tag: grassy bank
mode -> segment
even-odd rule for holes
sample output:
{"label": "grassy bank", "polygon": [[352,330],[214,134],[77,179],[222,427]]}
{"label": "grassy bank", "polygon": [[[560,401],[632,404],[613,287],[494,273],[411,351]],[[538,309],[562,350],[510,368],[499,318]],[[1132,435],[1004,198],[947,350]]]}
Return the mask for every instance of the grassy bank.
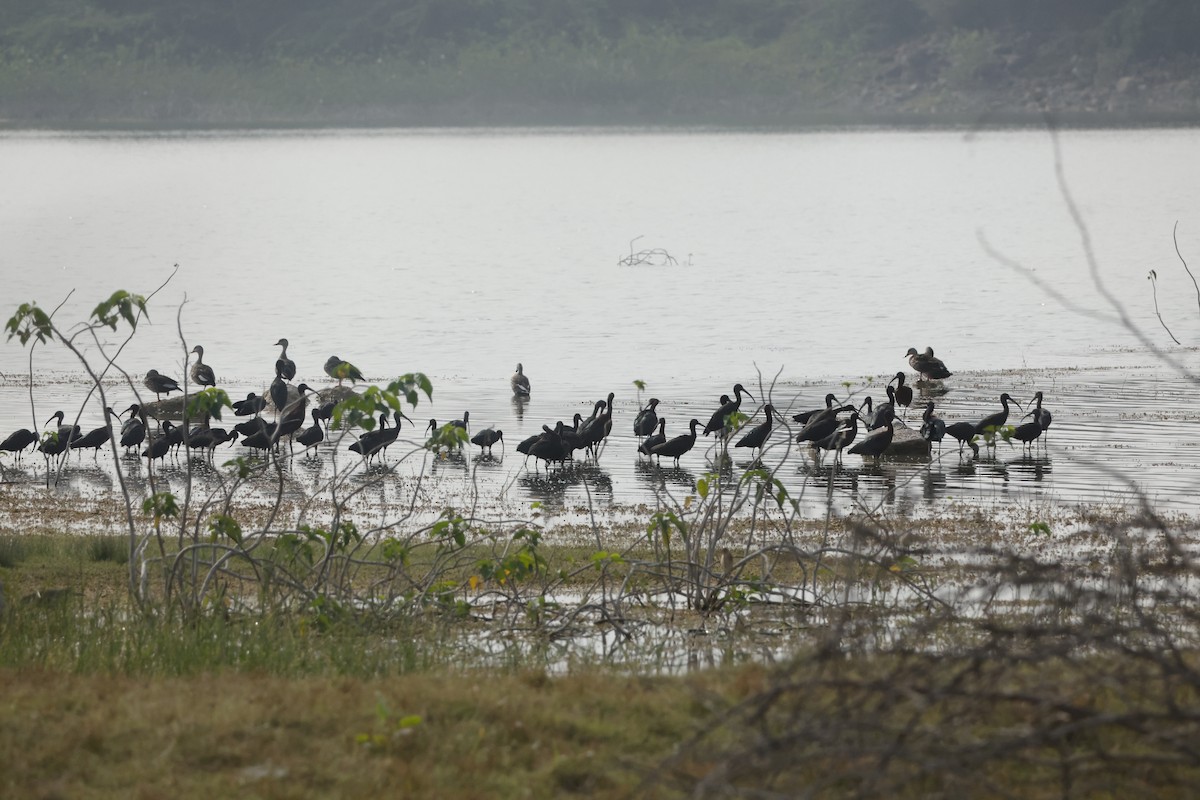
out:
{"label": "grassy bank", "polygon": [[[829,591],[814,605],[734,604],[715,612],[686,611],[628,593],[624,613],[568,626],[533,602],[513,616],[498,606],[435,604],[405,615],[311,607],[267,613],[134,607],[124,594],[127,579],[121,538],[10,535],[0,538],[0,574],[7,602],[0,618],[0,764],[0,791],[11,797],[97,796],[361,796],[379,792],[425,797],[719,797],[765,793],[786,796],[999,797],[1190,796],[1200,771],[1193,743],[1200,730],[1200,679],[1194,568],[1187,554],[1188,521],[1172,531],[1157,521],[1093,509],[1075,521],[1084,528],[1068,543],[1034,558],[994,521],[971,515],[905,531],[911,554],[881,569],[850,555],[827,562],[820,580]],[[684,631],[697,652],[710,640],[727,641],[725,666],[655,675],[655,647],[668,647],[668,628]],[[563,658],[558,641],[607,629],[614,643],[585,657]],[[542,546],[547,572],[580,557],[577,549]],[[799,634],[785,647],[761,647],[788,631]],[[897,596],[897,586],[921,584],[929,593]],[[512,643],[500,661],[484,641]],[[876,534],[863,530],[858,548],[869,550]],[[622,647],[636,648],[637,659],[613,659]],[[1049,538],[1046,525],[1029,535]],[[778,563],[775,580],[789,579]]]}

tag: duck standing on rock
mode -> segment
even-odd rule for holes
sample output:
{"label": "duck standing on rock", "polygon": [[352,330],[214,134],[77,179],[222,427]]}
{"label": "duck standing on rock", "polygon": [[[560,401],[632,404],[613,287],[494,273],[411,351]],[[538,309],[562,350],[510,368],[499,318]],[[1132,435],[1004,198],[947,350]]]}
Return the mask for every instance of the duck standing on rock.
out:
{"label": "duck standing on rock", "polygon": [[215,374],[211,366],[204,364],[203,360],[204,348],[197,344],[191,351],[197,355],[196,363],[192,364],[189,373],[192,380],[196,385],[208,387],[215,386]]}
{"label": "duck standing on rock", "polygon": [[341,386],[344,380],[349,379],[352,383],[364,380],[364,377],[360,370],[352,364],[339,358],[337,355],[331,355],[324,365],[324,370],[327,375],[338,381],[338,385]]}
{"label": "duck standing on rock", "polygon": [[168,394],[173,391],[182,391],[177,381],[171,378],[160,374],[156,369],[151,369],[147,373],[144,379],[144,385],[148,389],[156,394],[156,399],[160,400],[162,394]]}

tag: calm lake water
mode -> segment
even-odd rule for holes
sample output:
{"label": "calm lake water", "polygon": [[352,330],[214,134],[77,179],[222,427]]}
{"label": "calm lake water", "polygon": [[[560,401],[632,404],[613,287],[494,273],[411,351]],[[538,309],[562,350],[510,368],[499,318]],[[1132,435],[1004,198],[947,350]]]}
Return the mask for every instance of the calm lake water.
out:
{"label": "calm lake water", "polygon": [[[1193,384],[1149,350],[1160,346],[1188,370],[1200,367],[1200,310],[1171,238],[1177,220],[1182,254],[1200,268],[1200,130],[1069,131],[1060,135],[1060,161],[1046,131],[963,132],[849,131],[782,133],[440,130],[165,134],[0,133],[0,268],[6,317],[23,301],[38,300],[69,328],[116,288],[149,294],[180,265],[118,363],[139,376],[151,368],[182,379],[185,348],[200,343],[222,386],[236,399],[269,383],[280,337],[289,338],[300,381],[328,385],[320,366],[331,353],[353,361],[374,381],[423,370],[435,381],[434,401],[410,415],[419,421],[456,418],[469,409],[474,427],[499,426],[510,444],[496,459],[401,468],[400,481],[424,474],[429,501],[454,503],[475,486],[481,501],[519,509],[533,499],[568,505],[651,503],[661,486],[682,492],[708,468],[701,445],[674,471],[639,465],[630,428],[638,399],[633,380],[644,380],[675,436],[693,415],[704,421],[736,381],[760,393],[778,375],[771,397],[778,408],[813,408],[827,392],[882,395],[887,377],[907,367],[906,348],[932,346],[956,374],[937,406],[949,421],[982,417],[1006,390],[1023,402],[1041,388],[1055,416],[1048,447],[1033,457],[1002,445],[995,459],[961,462],[950,447],[941,463],[867,465],[850,456],[837,484],[842,509],[863,501],[937,513],[948,504],[1128,502],[1131,479],[1161,507],[1196,512],[1198,424]],[[546,424],[584,412],[610,391],[617,393],[613,440],[597,467],[548,478],[528,472],[514,445]],[[79,366],[61,346],[35,349],[33,399],[39,424],[59,407],[76,414],[89,386]],[[0,346],[0,427],[30,427],[27,350],[10,341]],[[533,399],[514,406],[507,381],[519,360],[533,382]],[[785,479],[800,488],[826,479],[798,458]],[[1147,272],[1158,270],[1158,307],[1184,348],[1175,347],[1157,321]],[[622,266],[630,250],[663,249],[675,259]],[[296,463],[299,492],[329,467]],[[106,492],[103,470],[94,475],[84,456],[78,482]],[[1087,230],[1075,225],[1056,173],[1059,168]],[[1120,302],[1145,339],[1121,324],[1104,292]],[[85,430],[100,423],[94,402],[80,420]],[[126,389],[114,389],[114,407],[134,401]],[[18,481],[42,468],[28,458]]]}

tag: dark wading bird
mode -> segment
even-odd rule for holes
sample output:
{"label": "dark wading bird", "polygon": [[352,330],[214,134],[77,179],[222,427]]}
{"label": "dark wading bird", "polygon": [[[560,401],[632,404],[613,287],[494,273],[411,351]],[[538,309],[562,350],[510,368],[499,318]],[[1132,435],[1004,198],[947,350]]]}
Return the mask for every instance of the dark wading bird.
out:
{"label": "dark wading bird", "polygon": [[569,428],[564,427],[560,434],[563,444],[567,451],[568,458],[572,458],[575,451],[582,449],[586,446],[581,433],[581,427],[583,423],[583,419],[581,413],[575,412],[573,419],[573,427]]}
{"label": "dark wading bird", "polygon": [[161,399],[161,394],[168,394],[173,391],[182,391],[177,381],[169,377],[162,375],[155,369],[151,369],[147,373],[144,379],[144,384],[148,389],[156,394],[156,399]]}
{"label": "dark wading bird", "polygon": [[386,414],[380,414],[380,427],[363,435],[358,441],[350,445],[349,450],[362,454],[368,461],[375,455],[380,454],[397,439],[400,431],[403,415],[398,411],[393,413],[395,427],[385,427],[387,420]]}
{"label": "dark wading bird", "polygon": [[290,359],[287,355],[288,341],[286,338],[281,338],[275,344],[275,346],[280,346],[282,350],[275,364],[275,372],[285,380],[290,381],[295,378],[296,370],[295,362]]}
{"label": "dark wading bird", "polygon": [[1032,416],[1039,424],[1043,432],[1047,433],[1052,421],[1052,417],[1051,412],[1043,408],[1042,404],[1043,400],[1043,391],[1037,391],[1033,397],[1031,402],[1036,402],[1036,406],[1024,416],[1028,417]]}
{"label": "dark wading bird", "polygon": [[[553,431],[544,426],[544,433],[529,447],[529,454],[540,460],[546,461],[547,470],[552,462],[565,462],[569,454],[562,440],[563,423],[559,421]],[[535,470],[538,465],[535,460]]]}
{"label": "dark wading bird", "polygon": [[195,450],[204,450],[206,459],[212,460],[216,447],[229,441],[231,447],[236,441],[238,433],[219,428],[204,428],[191,433],[188,440],[188,447]]}
{"label": "dark wading bird", "polygon": [[904,408],[906,414],[907,408],[911,405],[913,398],[913,389],[905,384],[906,379],[904,372],[897,372],[895,377],[888,383],[895,382],[896,386],[894,392],[894,404]]}
{"label": "dark wading bird", "polygon": [[320,408],[313,408],[311,411],[311,417],[313,422],[312,426],[303,430],[295,437],[296,441],[303,445],[306,453],[311,448],[317,445],[324,440],[324,432],[319,418]]}
{"label": "dark wading bird", "polygon": [[832,413],[833,403],[836,402],[835,394],[829,393],[825,397],[825,408],[813,409],[795,414],[792,418],[795,422],[806,424],[816,415],[828,412]]}
{"label": "dark wading bird", "polygon": [[944,433],[959,441],[959,453],[961,458],[964,445],[969,446],[976,457],[979,452],[978,444],[973,441],[976,436],[976,427],[974,423],[964,421],[953,423],[948,425],[944,425]]}
{"label": "dark wading bird", "polygon": [[523,372],[523,365],[518,362],[515,372],[510,379],[510,383],[514,396],[519,397],[530,397],[530,382],[528,378]]}
{"label": "dark wading bird", "polygon": [[31,430],[23,428],[12,433],[0,443],[0,451],[12,452],[16,453],[17,461],[19,462],[24,451],[26,449],[38,441],[38,435]]}
{"label": "dark wading bird", "polygon": [[133,404],[126,411],[130,414],[129,419],[122,424],[119,442],[127,451],[136,448],[142,444],[146,436],[146,422],[139,405]]}
{"label": "dark wading bird", "polygon": [[680,457],[692,449],[697,437],[697,429],[701,423],[693,417],[689,424],[689,433],[674,437],[652,448],[652,454],[659,457],[666,456],[675,459],[675,466],[679,465]]}
{"label": "dark wading bird", "polygon": [[871,398],[866,398],[865,404],[867,408],[866,415],[860,414],[860,418],[869,431],[882,427],[895,419],[895,389],[889,384],[886,388],[888,397],[887,401],[878,405],[872,410],[870,402]]}
{"label": "dark wading bird", "polygon": [[196,345],[191,351],[197,355],[196,362],[191,365],[189,372],[190,377],[195,384],[201,386],[215,386],[215,376],[214,372],[210,366],[203,363],[203,358],[204,348],[200,345]]}
{"label": "dark wading bird", "polygon": [[152,461],[163,458],[171,448],[172,444],[171,431],[175,428],[169,420],[162,423],[162,430],[160,434],[149,441],[146,448],[142,453],[142,456]]}
{"label": "dark wading bird", "polygon": [[650,398],[646,407],[639,411],[635,419],[634,426],[634,432],[636,436],[643,437],[649,436],[658,425],[658,420],[656,409],[660,401],[656,398]]}
{"label": "dark wading bird", "polygon": [[1033,420],[1018,425],[1014,430],[1013,437],[1023,443],[1023,449],[1031,448],[1038,438],[1042,436],[1044,429],[1039,419],[1036,416]]}
{"label": "dark wading bird", "polygon": [[288,393],[288,386],[281,374],[277,373],[270,386],[268,392],[271,402],[275,409],[277,417],[283,413],[287,405]]}
{"label": "dark wading bird", "polygon": [[594,458],[598,458],[598,447],[607,437],[611,433],[613,401],[616,395],[610,391],[605,401],[597,401],[592,418],[582,423],[579,434],[582,446],[587,448]]}
{"label": "dark wading bird", "polygon": [[835,464],[841,461],[842,450],[853,442],[857,434],[857,424],[860,419],[856,410],[850,413],[848,426],[839,428],[824,438],[813,443],[818,450],[835,451]]}
{"label": "dark wading bird", "polygon": [[951,376],[952,374],[941,360],[935,357],[932,348],[927,347],[925,353],[920,353],[914,348],[909,348],[906,354],[910,365],[922,378],[928,381],[937,380],[942,380]]}
{"label": "dark wading bird", "polygon": [[69,448],[72,442],[82,436],[81,428],[77,425],[65,425],[65,413],[60,409],[48,419],[45,424],[49,425],[51,421],[57,419],[58,423],[53,433],[52,442],[49,451],[42,445],[37,448],[50,455],[57,455]]}
{"label": "dark wading bird", "polygon": [[111,408],[105,407],[105,424],[92,430],[78,438],[71,440],[70,449],[82,449],[89,448],[94,450],[94,456],[98,456],[99,448],[109,441],[110,428],[108,422],[109,416],[118,416]]}
{"label": "dark wading bird", "polygon": [[231,404],[236,416],[255,416],[265,409],[267,401],[265,397],[250,392],[244,400],[235,401]]}
{"label": "dark wading bird", "polygon": [[975,434],[984,435],[985,439],[990,435],[992,439],[991,445],[994,446],[995,441],[994,432],[1006,424],[1009,413],[1009,403],[1020,405],[1007,393],[1001,393],[1000,400],[1003,409],[985,417],[975,425]]}
{"label": "dark wading bird", "polygon": [[934,402],[928,401],[922,416],[922,425],[920,429],[920,434],[922,438],[931,443],[935,442],[939,444],[939,454],[941,447],[941,443],[946,433],[946,424],[942,419],[934,415]]}
{"label": "dark wading bird", "polygon": [[814,443],[831,435],[840,425],[836,414],[857,411],[855,406],[849,404],[838,408],[820,409],[810,417],[808,421],[796,436],[797,443],[810,442]]}
{"label": "dark wading bird", "polygon": [[865,458],[869,457],[877,461],[890,445],[894,435],[894,420],[889,420],[881,427],[873,430],[848,449],[850,453],[859,455]]}
{"label": "dark wading bird", "polygon": [[773,405],[768,404],[764,406],[766,419],[747,433],[736,443],[735,447],[746,447],[751,448],[753,456],[753,449],[758,448],[760,458],[764,445],[769,436],[772,429],[775,412]]}
{"label": "dark wading bird", "polygon": [[486,448],[490,456],[492,447],[497,441],[503,441],[503,434],[501,430],[495,430],[490,427],[479,432],[471,439],[472,443],[480,447],[481,451]]}
{"label": "dark wading bird", "polygon": [[335,355],[329,357],[325,363],[323,369],[328,376],[338,381],[338,385],[341,386],[344,380],[349,379],[352,383],[364,380],[362,373],[358,368],[348,362],[341,359]]}
{"label": "dark wading bird", "polygon": [[727,423],[727,418],[739,410],[742,400],[742,395],[744,394],[754,399],[752,394],[745,389],[740,382],[733,387],[735,399],[723,403],[719,409],[713,413],[703,432],[706,435],[721,430],[723,436]]}
{"label": "dark wading bird", "polygon": [[642,440],[638,447],[639,453],[649,456],[653,456],[652,450],[656,446],[666,441],[665,430],[665,426],[666,422],[665,418],[659,418],[658,423],[658,432],[648,436]]}

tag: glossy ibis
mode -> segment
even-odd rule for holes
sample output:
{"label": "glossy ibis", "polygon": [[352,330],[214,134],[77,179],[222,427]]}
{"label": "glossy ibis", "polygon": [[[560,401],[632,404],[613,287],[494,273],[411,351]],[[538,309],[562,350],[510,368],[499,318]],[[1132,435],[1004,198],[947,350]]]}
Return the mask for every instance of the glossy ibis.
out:
{"label": "glossy ibis", "polygon": [[815,416],[819,414],[832,411],[834,402],[836,402],[835,394],[829,393],[825,397],[825,408],[813,409],[795,414],[792,418],[795,422],[806,424]]}
{"label": "glossy ibis", "polygon": [[78,438],[73,439],[70,444],[70,449],[80,449],[89,448],[94,450],[97,457],[99,449],[110,440],[110,427],[107,420],[109,416],[117,416],[111,408],[105,407],[105,424],[91,430]]}
{"label": "glossy ibis", "polygon": [[146,421],[139,405],[133,403],[128,410],[130,417],[122,425],[119,443],[128,451],[141,445],[146,438]]}
{"label": "glossy ibis", "polygon": [[906,379],[904,372],[897,372],[892,381],[896,383],[894,401],[895,404],[904,408],[906,414],[907,408],[911,405],[913,398],[913,389],[905,384]]}
{"label": "glossy ibis", "polygon": [[645,437],[639,444],[638,448],[638,452],[649,456],[653,456],[652,450],[656,446],[666,441],[665,430],[665,426],[666,422],[665,418],[658,418],[658,432]]}
{"label": "glossy ibis", "polygon": [[946,367],[942,361],[934,356],[932,348],[927,347],[925,353],[920,353],[914,348],[909,348],[906,354],[910,365],[924,380],[942,380],[949,377],[953,374]]}
{"label": "glossy ibis", "polygon": [[487,448],[489,454],[491,454],[492,446],[498,441],[503,441],[503,434],[501,430],[497,430],[488,428],[481,431],[471,438],[471,442],[481,448],[481,453],[484,448]]}
{"label": "glossy ibis", "polygon": [[974,455],[978,456],[979,450],[978,445],[973,441],[977,434],[976,427],[974,423],[964,421],[950,424],[944,426],[945,433],[958,441],[960,456],[962,455],[964,445],[968,445],[972,450]]}
{"label": "glossy ibis", "polygon": [[579,436],[582,443],[592,454],[594,458],[598,458],[598,447],[611,432],[612,422],[612,405],[615,395],[611,391],[606,400],[597,402],[592,417],[581,425]]}
{"label": "glossy ibis", "polygon": [[80,438],[82,435],[80,427],[74,424],[70,425],[65,424],[65,415],[63,411],[59,410],[48,419],[46,423],[48,426],[51,420],[58,419],[58,424],[56,428],[55,435],[57,439],[62,441],[62,447],[64,450],[70,446],[71,441]]}
{"label": "glossy ibis", "polygon": [[646,407],[639,411],[635,419],[634,426],[634,432],[636,436],[643,437],[649,436],[658,425],[658,421],[656,409],[660,401],[656,398],[650,398]]}
{"label": "glossy ibis", "polygon": [[171,432],[175,428],[169,420],[162,423],[161,433],[149,441],[146,448],[142,453],[142,456],[151,460],[163,459],[172,445]]}
{"label": "glossy ibis", "polygon": [[329,357],[323,367],[326,374],[330,377],[337,380],[340,387],[345,379],[350,379],[352,383],[363,380],[365,380],[360,370],[350,363],[341,359],[335,355]]}
{"label": "glossy ibis", "polygon": [[1036,402],[1036,406],[1024,416],[1032,416],[1034,420],[1038,422],[1043,432],[1047,432],[1052,420],[1052,416],[1050,412],[1042,407],[1043,399],[1043,391],[1037,391],[1033,397],[1031,402]]}
{"label": "glossy ibis", "polygon": [[281,374],[277,373],[268,390],[268,394],[272,404],[276,412],[277,417],[283,414],[287,405],[288,397],[288,385],[283,378]]}
{"label": "glossy ibis", "polygon": [[877,461],[890,445],[894,435],[894,420],[889,418],[883,426],[869,432],[866,436],[850,447],[849,453],[872,458]]}
{"label": "glossy ibis", "polygon": [[875,406],[873,410],[868,402],[867,405],[868,411],[866,415],[860,415],[862,421],[869,431],[882,427],[895,419],[895,388],[889,384],[886,388],[888,400]]}
{"label": "glossy ibis", "polygon": [[266,406],[266,398],[250,391],[244,400],[234,401],[231,405],[236,416],[253,416],[259,414]]}
{"label": "glossy ibis", "polygon": [[1022,442],[1024,448],[1028,448],[1032,446],[1038,438],[1042,436],[1044,429],[1039,419],[1035,416],[1033,420],[1020,424],[1014,430],[1012,437]]}
{"label": "glossy ibis", "polygon": [[0,443],[0,451],[13,452],[17,454],[17,460],[19,461],[23,453],[23,451],[38,441],[38,436],[34,431],[23,428],[12,433]]}
{"label": "glossy ibis", "polygon": [[703,431],[704,435],[719,431],[724,435],[728,417],[739,410],[742,400],[742,395],[744,394],[754,399],[752,394],[738,382],[733,388],[735,399],[724,402],[717,411],[713,413]]}
{"label": "glossy ibis", "polygon": [[530,397],[530,382],[527,376],[523,372],[523,365],[518,363],[515,371],[510,380],[512,390],[514,397]]}
{"label": "glossy ibis", "polygon": [[393,412],[395,427],[385,427],[387,420],[386,414],[381,414],[379,428],[368,432],[361,436],[358,441],[350,445],[349,450],[362,454],[369,461],[372,456],[381,453],[397,439],[400,431],[402,416],[400,412]]}
{"label": "glossy ibis", "polygon": [[850,404],[837,408],[821,409],[811,417],[797,435],[796,439],[798,443],[819,441],[831,435],[839,426],[837,414],[847,412],[857,412],[856,407]]}
{"label": "glossy ibis", "polygon": [[161,394],[168,394],[173,391],[182,391],[177,381],[169,377],[162,375],[155,369],[151,369],[147,373],[144,379],[144,384],[148,389],[156,394],[156,399],[161,399]]}
{"label": "glossy ibis", "polygon": [[203,363],[203,358],[204,348],[200,345],[196,345],[191,351],[197,355],[197,359],[190,367],[189,373],[193,383],[199,386],[215,386],[215,374],[211,367]]}
{"label": "glossy ibis", "polygon": [[756,448],[760,450],[760,455],[772,429],[775,413],[773,405],[767,403],[764,407],[766,419],[747,433],[736,443],[735,447],[749,447],[752,451]]}
{"label": "glossy ibis", "polygon": [[320,408],[313,408],[311,411],[311,417],[313,422],[312,426],[303,430],[295,437],[296,441],[303,445],[306,451],[324,441],[324,432],[319,418],[320,412]]}
{"label": "glossy ibis", "polygon": [[856,437],[859,418],[857,410],[850,412],[849,423],[846,427],[838,428],[825,437],[813,443],[818,450],[835,451],[835,463],[840,462],[842,450],[853,442]]}
{"label": "glossy ibis", "polygon": [[984,417],[975,427],[975,433],[992,439],[990,444],[994,444],[994,433],[1005,424],[1009,415],[1009,402],[1020,405],[1006,392],[1001,394],[1000,399],[1002,410]]}
{"label": "glossy ibis", "polygon": [[529,455],[533,455],[537,459],[546,461],[548,470],[551,462],[565,462],[569,454],[562,440],[563,423],[559,421],[553,431],[546,429],[543,434],[529,447]]}
{"label": "glossy ibis", "polygon": [[673,438],[653,447],[651,452],[656,456],[667,456],[673,458],[677,467],[680,457],[692,449],[697,437],[697,429],[700,424],[699,420],[693,418],[689,424],[690,432]]}
{"label": "glossy ibis", "polygon": [[934,402],[928,401],[922,417],[922,425],[920,429],[920,434],[922,438],[931,443],[938,442],[940,451],[941,443],[946,433],[946,426],[944,421],[940,418],[934,415]]}
{"label": "glossy ibis", "polygon": [[287,355],[287,350],[289,343],[286,338],[280,338],[275,344],[275,346],[280,346],[282,350],[275,364],[275,372],[285,380],[290,381],[294,379],[296,374],[296,365]]}

